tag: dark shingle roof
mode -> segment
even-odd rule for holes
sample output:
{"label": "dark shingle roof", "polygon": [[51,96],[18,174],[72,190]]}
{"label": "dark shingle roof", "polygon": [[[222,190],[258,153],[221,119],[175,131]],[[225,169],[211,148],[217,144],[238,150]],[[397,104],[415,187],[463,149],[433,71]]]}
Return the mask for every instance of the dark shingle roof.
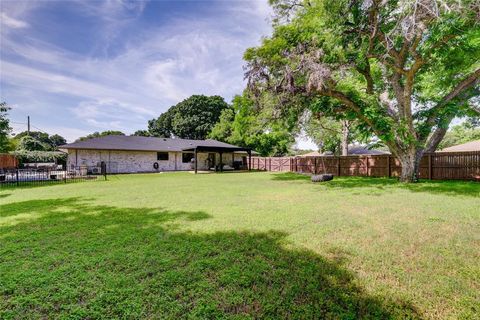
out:
{"label": "dark shingle roof", "polygon": [[389,154],[389,152],[375,149],[368,149],[367,147],[363,146],[350,146],[348,152],[349,155],[376,155]]}
{"label": "dark shingle roof", "polygon": [[200,146],[209,147],[234,148],[241,148],[236,146],[210,139],[204,140],[194,140],[170,138],[145,137],[141,136],[128,136],[110,135],[112,136],[99,137],[60,146],[61,149],[84,149],[107,150],[118,150],[141,151],[180,151]]}

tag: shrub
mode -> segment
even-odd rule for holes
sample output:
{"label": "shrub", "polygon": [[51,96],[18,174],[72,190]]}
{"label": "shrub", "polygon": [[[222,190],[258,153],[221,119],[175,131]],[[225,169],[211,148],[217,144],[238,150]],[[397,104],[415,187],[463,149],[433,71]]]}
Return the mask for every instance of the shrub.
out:
{"label": "shrub", "polygon": [[20,164],[32,162],[38,163],[47,162],[54,162],[60,164],[65,164],[67,159],[67,153],[56,151],[35,151],[22,150],[18,150],[11,153],[16,156]]}

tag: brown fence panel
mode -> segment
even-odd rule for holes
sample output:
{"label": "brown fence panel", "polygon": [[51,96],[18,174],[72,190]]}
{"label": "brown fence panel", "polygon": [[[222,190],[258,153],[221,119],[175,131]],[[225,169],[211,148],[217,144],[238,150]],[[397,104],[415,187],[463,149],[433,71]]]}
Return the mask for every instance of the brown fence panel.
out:
{"label": "brown fence panel", "polygon": [[480,152],[470,152],[448,153],[438,153],[432,154],[432,173],[431,175],[432,179],[444,179],[451,180],[449,179],[476,180],[480,180]]}
{"label": "brown fence panel", "polygon": [[[383,177],[396,177],[400,176],[401,170],[401,164],[397,157],[390,155],[366,155],[364,156],[343,156],[339,157],[333,156],[307,157],[252,157],[252,169],[279,172],[291,171],[299,173],[312,174],[329,173],[339,176],[360,176]],[[441,180],[445,179],[468,180],[475,180],[480,181],[480,152],[476,151],[474,152],[438,153],[425,154],[420,163],[420,178]]]}
{"label": "brown fence panel", "polygon": [[18,166],[18,161],[14,155],[6,154],[0,154],[0,169],[15,168],[19,167]]}

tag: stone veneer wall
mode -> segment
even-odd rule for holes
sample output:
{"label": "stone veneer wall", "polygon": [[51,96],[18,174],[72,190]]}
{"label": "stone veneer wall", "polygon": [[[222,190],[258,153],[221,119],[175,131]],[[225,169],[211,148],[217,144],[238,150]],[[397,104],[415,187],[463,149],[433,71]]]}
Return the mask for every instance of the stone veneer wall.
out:
{"label": "stone veneer wall", "polygon": [[[145,172],[168,171],[172,171],[193,170],[192,163],[182,163],[182,152],[169,152],[169,160],[161,161],[157,159],[157,152],[139,151],[119,151],[97,150],[73,150],[69,149],[68,154],[67,167],[87,165],[85,166],[98,166],[102,161],[107,163],[107,173],[126,173]],[[198,153],[198,170],[208,170],[208,165],[207,163],[208,153]],[[222,155],[223,163],[232,166],[232,153]],[[235,161],[241,161],[243,155],[235,154]],[[154,169],[153,165],[156,161],[159,165],[158,171]],[[220,162],[218,153],[216,156],[216,163]]]}

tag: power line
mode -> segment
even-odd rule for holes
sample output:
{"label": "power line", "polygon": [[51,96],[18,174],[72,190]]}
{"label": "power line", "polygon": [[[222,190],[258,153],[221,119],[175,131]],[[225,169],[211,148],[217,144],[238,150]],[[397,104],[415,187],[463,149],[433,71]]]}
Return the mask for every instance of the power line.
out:
{"label": "power line", "polygon": [[49,133],[33,125],[31,125],[32,127],[43,133],[49,134]]}

